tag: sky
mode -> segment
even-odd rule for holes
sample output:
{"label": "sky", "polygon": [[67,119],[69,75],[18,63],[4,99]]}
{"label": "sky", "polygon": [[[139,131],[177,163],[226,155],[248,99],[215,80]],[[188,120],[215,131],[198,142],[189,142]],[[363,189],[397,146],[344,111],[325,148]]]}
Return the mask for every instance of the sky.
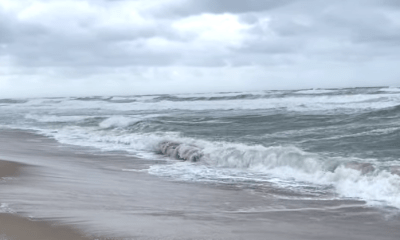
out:
{"label": "sky", "polygon": [[394,0],[186,0],[0,0],[0,98],[13,97],[40,97],[106,95],[121,95],[202,92],[244,91],[284,89],[328,88],[382,86],[400,86],[400,1]]}

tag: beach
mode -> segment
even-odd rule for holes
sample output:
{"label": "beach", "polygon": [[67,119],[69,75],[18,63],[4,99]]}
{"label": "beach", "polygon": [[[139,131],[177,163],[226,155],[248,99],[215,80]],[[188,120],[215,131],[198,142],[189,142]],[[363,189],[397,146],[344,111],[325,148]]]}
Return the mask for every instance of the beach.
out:
{"label": "beach", "polygon": [[367,1],[359,0],[340,1],[204,0],[61,0],[0,0],[0,240],[34,239],[153,240],[400,240],[400,0]]}
{"label": "beach", "polygon": [[[391,239],[399,239],[399,216],[394,214],[397,209],[381,210],[367,206],[364,202],[351,200],[333,200],[324,202],[276,200],[257,190],[233,185],[199,184],[165,181],[142,172],[147,166],[145,161],[127,157],[120,153],[97,152],[92,149],[63,145],[53,140],[31,132],[15,130],[1,130],[0,135],[0,158],[12,160],[18,163],[3,162],[0,164],[2,176],[13,177],[7,179],[0,184],[0,203],[6,203],[13,213],[0,213],[0,236],[5,236],[11,239],[92,239],[84,236],[104,236],[104,238],[143,239],[288,239]],[[128,175],[130,180],[129,190],[116,184],[121,178],[127,180]],[[113,164],[103,161],[113,159]],[[138,171],[122,171],[128,168]],[[34,216],[34,221],[27,216]]]}
{"label": "beach", "polygon": [[27,240],[53,240],[57,239],[64,240],[70,240],[74,239],[78,240],[93,239],[85,236],[77,231],[65,226],[58,226],[56,222],[35,221],[14,215],[8,214],[0,214],[0,238],[10,240],[14,239]]}
{"label": "beach", "polygon": [[[70,227],[60,225],[53,221],[48,221],[29,219],[10,213],[0,213],[0,238],[3,239],[38,240],[55,240],[53,239],[68,240],[74,239],[78,240],[93,239],[87,237]],[[18,163],[0,160],[0,179],[5,178],[16,177],[20,174],[20,170],[25,166]]]}

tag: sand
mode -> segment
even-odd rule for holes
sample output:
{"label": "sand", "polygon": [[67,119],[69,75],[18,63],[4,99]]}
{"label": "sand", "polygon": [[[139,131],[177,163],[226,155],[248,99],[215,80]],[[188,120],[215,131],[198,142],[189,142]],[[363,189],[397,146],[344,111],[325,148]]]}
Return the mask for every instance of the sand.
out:
{"label": "sand", "polygon": [[0,178],[16,176],[19,174],[19,170],[21,169],[23,165],[22,164],[6,161],[0,160]]}
{"label": "sand", "polygon": [[[76,240],[95,239],[93,238],[86,237],[82,234],[68,226],[63,226],[59,225],[55,222],[49,221],[36,221],[24,218],[20,216],[7,213],[0,213],[0,239],[21,240],[72,240],[72,239]],[[0,179],[6,177],[17,177],[21,172],[20,170],[25,166],[22,164],[0,160]]]}

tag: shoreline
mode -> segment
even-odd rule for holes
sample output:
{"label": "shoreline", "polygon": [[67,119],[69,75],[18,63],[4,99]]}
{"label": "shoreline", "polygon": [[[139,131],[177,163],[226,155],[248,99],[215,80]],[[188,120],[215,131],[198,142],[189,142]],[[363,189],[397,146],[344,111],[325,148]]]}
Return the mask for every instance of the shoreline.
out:
{"label": "shoreline", "polygon": [[[0,158],[17,162],[3,162],[5,174],[20,178],[0,181],[0,194],[4,194],[5,203],[26,203],[31,195],[35,196],[33,208],[18,208],[19,213],[31,214],[31,209],[36,219],[8,213],[0,213],[0,239],[8,240],[87,239],[168,239],[174,240],[190,239],[195,240],[214,239],[227,240],[244,239],[309,240],[316,239],[381,240],[399,240],[400,215],[393,213],[387,214],[378,209],[370,207],[359,201],[349,200],[316,201],[308,200],[288,200],[269,197],[269,193],[227,185],[200,184],[170,181],[147,174],[140,171],[143,167],[154,163],[117,154],[100,153],[87,148],[60,144],[54,140],[35,133],[17,130],[0,131]],[[139,169],[138,171],[127,172],[122,169]],[[73,210],[80,214],[69,214]],[[48,199],[54,193],[54,199]]]}
{"label": "shoreline", "polygon": [[[52,240],[56,239],[61,240],[84,240],[95,239],[88,237],[69,226],[65,225],[61,225],[55,221],[44,221],[40,220],[36,221],[11,213],[0,213],[0,239],[33,240]],[[18,177],[21,173],[22,168],[28,165],[4,160],[0,160],[0,179],[11,177]],[[0,182],[0,188],[3,183]]]}

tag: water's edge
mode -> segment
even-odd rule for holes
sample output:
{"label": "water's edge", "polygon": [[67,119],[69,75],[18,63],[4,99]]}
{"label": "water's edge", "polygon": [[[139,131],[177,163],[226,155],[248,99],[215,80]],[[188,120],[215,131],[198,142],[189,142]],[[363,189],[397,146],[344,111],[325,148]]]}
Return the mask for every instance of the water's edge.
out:
{"label": "water's edge", "polygon": [[[16,181],[10,180],[0,186],[0,202],[6,204],[9,208],[26,215],[42,218],[55,218],[66,223],[74,224],[93,234],[103,234],[113,237],[125,237],[132,239],[263,239],[267,236],[275,239],[398,239],[400,235],[398,231],[400,220],[394,209],[379,209],[367,206],[364,202],[338,199],[334,200],[318,201],[302,199],[297,200],[292,196],[287,199],[277,199],[273,195],[283,196],[267,186],[253,188],[245,184],[219,184],[213,183],[172,181],[150,175],[145,170],[150,167],[149,160],[133,158],[121,152],[100,152],[93,149],[60,144],[44,136],[18,130],[0,130],[0,158],[37,166]],[[157,162],[166,166],[171,163]]]}

